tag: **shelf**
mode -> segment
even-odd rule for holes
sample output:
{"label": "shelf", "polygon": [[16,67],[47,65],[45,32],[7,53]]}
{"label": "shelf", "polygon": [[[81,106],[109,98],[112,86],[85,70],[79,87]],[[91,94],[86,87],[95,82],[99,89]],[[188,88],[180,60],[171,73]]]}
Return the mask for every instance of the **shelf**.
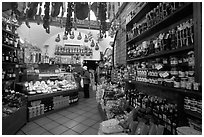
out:
{"label": "shelf", "polygon": [[133,23],[135,23],[142,19],[144,16],[145,18],[145,15],[159,4],[158,2],[147,2],[140,10],[126,25],[126,26],[131,27]]}
{"label": "shelf", "polygon": [[136,84],[143,85],[145,87],[158,88],[159,89],[173,91],[181,93],[185,93],[192,94],[198,96],[202,96],[202,92],[198,91],[189,90],[177,88],[170,87],[166,87],[161,85],[152,84],[148,83],[135,81],[131,80],[126,80],[128,79],[124,80],[126,82]]}
{"label": "shelf", "polygon": [[86,56],[90,56],[90,54],[89,52],[88,55],[87,54],[87,53],[55,53],[55,55],[64,56],[78,55],[82,55],[82,54],[86,55]]}
{"label": "shelf", "polygon": [[192,46],[184,47],[178,49],[167,51],[163,51],[159,53],[152,54],[148,56],[143,57],[139,57],[134,59],[127,60],[127,62],[133,61],[137,61],[146,59],[159,57],[171,54],[173,54],[186,51],[191,50],[195,49],[194,48],[194,46],[190,45]]}
{"label": "shelf", "polygon": [[2,32],[3,31],[15,37],[20,37],[18,35],[6,30],[7,29],[2,28]]}
{"label": "shelf", "polygon": [[153,26],[149,29],[144,32],[138,36],[137,36],[132,39],[128,41],[127,42],[127,43],[131,43],[138,42],[149,36],[150,36],[158,32],[171,25],[172,24],[173,24],[182,19],[185,17],[189,16],[189,15],[193,14],[193,3],[186,3],[185,5],[173,13],[168,16],[160,22],[159,22]]}
{"label": "shelf", "polygon": [[10,62],[2,62],[2,65],[18,65],[18,63]]}
{"label": "shelf", "polygon": [[78,89],[71,89],[73,90],[62,91],[51,93],[43,94],[29,95],[28,97],[28,101],[40,100],[40,99],[52,97],[60,95],[65,95],[73,93],[78,92]]}
{"label": "shelf", "polygon": [[201,119],[202,119],[202,114],[200,114],[200,113],[188,110],[184,110],[184,112],[188,115]]}
{"label": "shelf", "polygon": [[16,50],[20,50],[18,48],[9,46],[5,44],[2,44],[2,46],[8,49],[8,48],[11,49]]}

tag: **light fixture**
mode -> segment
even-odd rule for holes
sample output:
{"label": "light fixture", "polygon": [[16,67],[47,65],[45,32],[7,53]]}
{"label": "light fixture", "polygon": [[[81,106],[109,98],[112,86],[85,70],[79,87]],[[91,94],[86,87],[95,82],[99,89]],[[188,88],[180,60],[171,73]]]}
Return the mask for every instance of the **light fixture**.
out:
{"label": "light fixture", "polygon": [[97,42],[95,48],[96,51],[99,50],[99,47]]}
{"label": "light fixture", "polygon": [[93,47],[95,46],[94,40],[93,39],[90,46]]}
{"label": "light fixture", "polygon": [[57,42],[61,41],[60,40],[60,36],[59,33],[55,40]]}

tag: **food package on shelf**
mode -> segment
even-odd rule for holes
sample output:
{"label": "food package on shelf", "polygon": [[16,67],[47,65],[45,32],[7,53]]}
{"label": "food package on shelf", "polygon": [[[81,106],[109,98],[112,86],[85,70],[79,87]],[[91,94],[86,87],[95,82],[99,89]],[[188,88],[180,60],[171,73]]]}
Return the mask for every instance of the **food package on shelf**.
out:
{"label": "food package on shelf", "polygon": [[145,123],[141,121],[140,123],[139,121],[139,123],[136,130],[135,135],[148,135],[149,131],[149,126],[145,124]]}
{"label": "food package on shelf", "polygon": [[191,127],[183,126],[185,127],[178,127],[177,130],[178,135],[201,135],[202,133],[201,132],[196,130]]}
{"label": "food package on shelf", "polygon": [[104,121],[101,123],[100,124],[100,129],[102,133],[107,134],[122,133],[123,132],[123,128],[119,125],[119,121],[116,119],[110,119],[106,121]]}

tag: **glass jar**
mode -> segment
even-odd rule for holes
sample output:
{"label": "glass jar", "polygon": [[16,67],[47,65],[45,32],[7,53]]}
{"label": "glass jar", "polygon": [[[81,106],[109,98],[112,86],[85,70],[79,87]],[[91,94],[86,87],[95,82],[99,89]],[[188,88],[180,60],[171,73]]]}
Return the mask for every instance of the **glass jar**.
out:
{"label": "glass jar", "polygon": [[186,82],[186,89],[191,90],[192,88],[192,83],[190,82]]}
{"label": "glass jar", "polygon": [[181,78],[180,84],[181,88],[184,88],[185,90],[186,86],[187,78]]}
{"label": "glass jar", "polygon": [[179,78],[175,78],[174,83],[174,87],[176,88],[180,88],[180,82]]}
{"label": "glass jar", "polygon": [[193,85],[193,90],[199,91],[197,90],[199,90],[200,83],[194,82]]}

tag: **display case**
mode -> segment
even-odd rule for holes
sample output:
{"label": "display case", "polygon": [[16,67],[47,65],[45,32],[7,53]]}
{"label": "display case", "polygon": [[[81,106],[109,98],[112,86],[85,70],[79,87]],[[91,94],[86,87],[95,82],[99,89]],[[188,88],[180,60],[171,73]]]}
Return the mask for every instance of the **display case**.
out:
{"label": "display case", "polygon": [[[35,119],[46,115],[67,107],[78,102],[78,87],[75,81],[75,79],[72,73],[66,73],[50,74],[52,73],[47,74],[43,73],[44,74],[39,74],[40,79],[33,81],[26,82],[20,83],[17,84],[17,90],[22,92],[27,95],[28,105],[27,109],[28,111],[28,120],[30,121]],[[50,77],[52,77],[55,76],[54,80]]]}

